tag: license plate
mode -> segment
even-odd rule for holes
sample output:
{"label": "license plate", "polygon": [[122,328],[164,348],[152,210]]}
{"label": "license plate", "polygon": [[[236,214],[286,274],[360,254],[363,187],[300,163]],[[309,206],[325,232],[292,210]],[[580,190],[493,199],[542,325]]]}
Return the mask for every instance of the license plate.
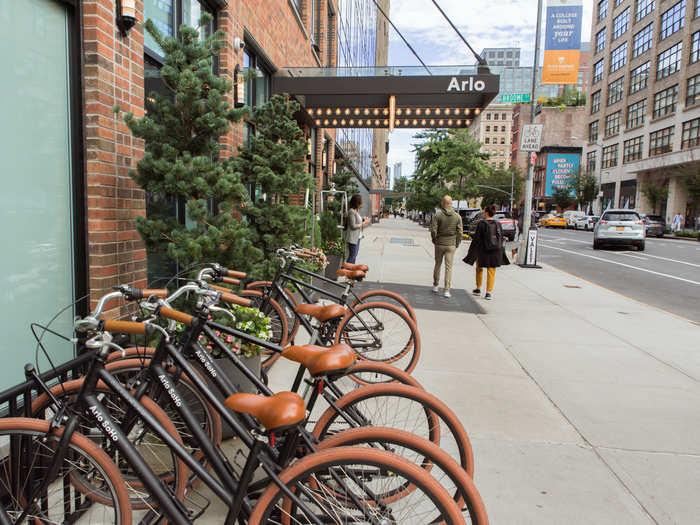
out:
{"label": "license plate", "polygon": [[624,231],[625,228],[622,226],[617,226],[616,229],[616,231]]}

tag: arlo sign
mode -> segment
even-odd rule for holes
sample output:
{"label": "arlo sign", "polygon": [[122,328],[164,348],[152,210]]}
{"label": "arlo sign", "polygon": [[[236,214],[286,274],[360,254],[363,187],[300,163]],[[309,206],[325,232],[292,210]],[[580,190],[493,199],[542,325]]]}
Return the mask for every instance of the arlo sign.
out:
{"label": "arlo sign", "polygon": [[474,77],[471,76],[467,78],[459,81],[457,77],[452,77],[447,90],[449,92],[453,91],[462,92],[467,92],[482,91],[486,88],[485,82]]}

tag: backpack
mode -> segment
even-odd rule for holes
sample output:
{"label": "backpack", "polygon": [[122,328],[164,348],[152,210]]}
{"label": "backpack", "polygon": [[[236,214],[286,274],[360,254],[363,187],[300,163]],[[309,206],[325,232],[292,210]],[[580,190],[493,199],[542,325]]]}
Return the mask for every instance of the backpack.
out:
{"label": "backpack", "polygon": [[486,220],[486,235],[484,241],[484,247],[487,252],[491,252],[499,250],[503,247],[503,234],[501,224],[492,220]]}

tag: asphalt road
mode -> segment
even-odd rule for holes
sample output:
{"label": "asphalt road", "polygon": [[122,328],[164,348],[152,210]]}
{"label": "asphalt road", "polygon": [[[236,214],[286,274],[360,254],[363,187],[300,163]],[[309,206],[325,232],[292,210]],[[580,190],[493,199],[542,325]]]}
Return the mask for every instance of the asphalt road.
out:
{"label": "asphalt road", "polygon": [[700,323],[700,243],[680,240],[647,238],[645,252],[639,252],[633,247],[611,247],[594,251],[592,247],[592,232],[541,228],[538,247],[538,260],[632,298]]}

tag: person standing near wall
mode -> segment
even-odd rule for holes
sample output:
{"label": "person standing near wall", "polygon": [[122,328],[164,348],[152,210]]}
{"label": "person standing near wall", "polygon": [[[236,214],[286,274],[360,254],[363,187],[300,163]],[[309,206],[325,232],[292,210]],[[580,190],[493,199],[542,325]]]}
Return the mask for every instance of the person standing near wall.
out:
{"label": "person standing near wall", "polygon": [[345,227],[343,236],[348,248],[348,255],[347,262],[355,264],[359,249],[359,242],[363,235],[363,226],[369,222],[368,219],[364,219],[359,215],[359,210],[362,205],[362,198],[360,194],[356,194],[351,197],[348,207],[349,207],[348,213],[345,219]]}
{"label": "person standing near wall", "polygon": [[451,196],[447,195],[442,198],[441,207],[433,217],[430,228],[431,238],[435,248],[435,261],[433,277],[433,292],[438,293],[442,261],[444,257],[445,263],[445,272],[443,297],[451,297],[451,278],[454,254],[462,239],[462,223],[461,216],[452,208],[452,201]]}

